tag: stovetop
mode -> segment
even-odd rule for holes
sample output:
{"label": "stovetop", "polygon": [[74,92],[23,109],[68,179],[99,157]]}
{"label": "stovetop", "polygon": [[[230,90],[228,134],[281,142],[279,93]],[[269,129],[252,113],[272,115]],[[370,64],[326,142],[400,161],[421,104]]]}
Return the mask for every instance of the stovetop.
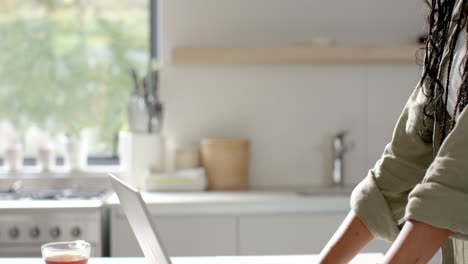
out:
{"label": "stovetop", "polygon": [[0,191],[0,200],[65,200],[102,200],[106,198],[111,193],[109,189],[101,188],[44,188],[46,189],[28,190],[6,190]]}
{"label": "stovetop", "polygon": [[109,197],[112,191],[108,177],[42,177],[30,177],[0,178],[0,202],[22,201],[26,202],[31,201],[48,201],[52,202],[59,201],[103,201]]}

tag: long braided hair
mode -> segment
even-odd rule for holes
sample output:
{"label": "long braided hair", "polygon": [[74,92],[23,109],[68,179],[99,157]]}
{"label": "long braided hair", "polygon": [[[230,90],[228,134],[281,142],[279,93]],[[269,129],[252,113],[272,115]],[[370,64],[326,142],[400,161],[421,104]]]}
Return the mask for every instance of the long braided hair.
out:
{"label": "long braided hair", "polygon": [[[452,15],[457,0],[425,0],[430,8],[430,11],[427,17],[427,22],[429,26],[429,31],[424,50],[425,55],[423,65],[424,69],[420,83],[427,82],[427,87],[423,91],[427,99],[423,109],[424,117],[424,127],[420,132],[421,136],[429,136],[433,133],[431,124],[436,118],[439,122],[441,131],[440,140],[441,144],[454,127],[456,122],[456,117],[465,107],[468,103],[468,76],[467,63],[462,63],[464,69],[459,69],[462,73],[462,84],[458,91],[455,109],[450,120],[448,120],[447,111],[447,103],[453,58],[456,44],[461,30],[467,30],[467,25],[462,23],[467,15],[466,9],[467,0],[461,0],[463,9],[459,18],[452,22],[456,24],[454,40],[450,44],[448,41],[450,24],[452,20]],[[439,74],[443,53],[447,46],[449,49],[449,57],[447,71],[447,81],[443,83]],[[465,55],[464,62],[467,59]]]}

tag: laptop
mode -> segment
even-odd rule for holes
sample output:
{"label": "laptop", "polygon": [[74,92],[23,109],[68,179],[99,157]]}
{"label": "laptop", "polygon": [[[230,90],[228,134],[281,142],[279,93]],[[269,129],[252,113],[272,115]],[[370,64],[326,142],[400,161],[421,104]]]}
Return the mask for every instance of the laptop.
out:
{"label": "laptop", "polygon": [[145,203],[139,191],[134,188],[112,174],[108,174],[110,178],[114,190],[119,198],[121,207],[125,214],[138,242],[146,259],[149,264],[172,264],[172,263],[164,247],[151,218]]}

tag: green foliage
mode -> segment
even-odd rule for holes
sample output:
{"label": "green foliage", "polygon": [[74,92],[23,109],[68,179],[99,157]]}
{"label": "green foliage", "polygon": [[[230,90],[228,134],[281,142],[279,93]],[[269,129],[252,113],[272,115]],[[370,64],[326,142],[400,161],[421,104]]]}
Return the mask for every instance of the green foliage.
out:
{"label": "green foliage", "polygon": [[77,134],[83,128],[98,128],[102,148],[100,152],[109,152],[114,135],[125,123],[125,108],[132,90],[132,83],[129,72],[130,67],[136,68],[138,72],[143,72],[148,64],[148,53],[149,31],[147,10],[113,10],[105,12],[98,12],[81,8],[66,8],[60,9],[56,8],[42,12],[21,9],[17,12],[0,13],[0,120],[5,119],[11,121],[18,129],[23,130],[34,124],[53,133]]}

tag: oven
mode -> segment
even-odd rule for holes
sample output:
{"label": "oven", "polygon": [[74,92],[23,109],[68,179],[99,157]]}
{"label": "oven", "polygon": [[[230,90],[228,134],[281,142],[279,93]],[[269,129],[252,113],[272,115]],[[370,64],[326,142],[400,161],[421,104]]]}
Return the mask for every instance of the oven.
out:
{"label": "oven", "polygon": [[108,188],[100,188],[66,183],[67,187],[62,186],[46,187],[54,184],[34,184],[29,183],[13,188],[9,187],[0,192],[0,257],[41,257],[40,248],[42,244],[52,242],[61,241],[84,240],[91,244],[91,256],[96,257],[109,256],[109,249],[108,210],[104,205],[104,201],[111,193]]}
{"label": "oven", "polygon": [[106,209],[101,206],[97,207],[96,206],[68,208],[64,206],[54,207],[46,207],[40,206],[36,208],[30,205],[37,202],[29,202],[29,208],[16,208],[0,209],[0,256],[5,257],[41,257],[40,246],[45,243],[56,241],[87,240],[91,245],[92,256],[97,257],[109,255],[107,247],[108,242],[107,217]]}

